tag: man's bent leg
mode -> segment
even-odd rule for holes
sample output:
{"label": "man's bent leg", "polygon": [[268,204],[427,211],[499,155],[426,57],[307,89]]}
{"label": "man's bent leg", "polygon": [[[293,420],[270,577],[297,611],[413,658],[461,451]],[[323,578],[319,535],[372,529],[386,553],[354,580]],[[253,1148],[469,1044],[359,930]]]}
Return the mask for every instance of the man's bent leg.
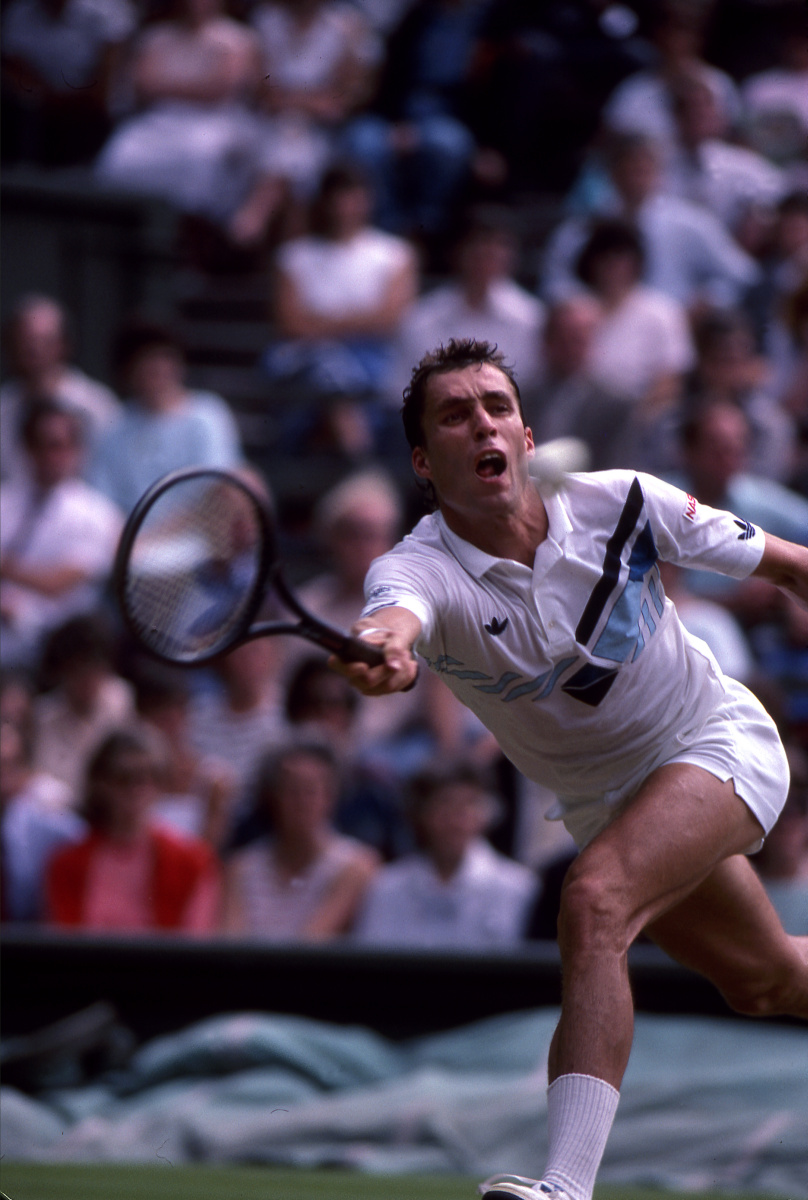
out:
{"label": "man's bent leg", "polygon": [[[628,1059],[633,1033],[633,1007],[627,969],[628,948],[642,929],[685,902],[725,859],[738,855],[761,839],[761,826],[731,785],[690,764],[670,764],[655,771],[622,813],[585,848],[569,870],[563,891],[559,925],[563,988],[561,1018],[550,1049],[548,1103],[548,1161],[539,1193],[553,1189],[573,1200],[589,1200],[617,1105],[617,1094]],[[529,1185],[491,1182],[486,1194],[497,1199],[533,1195]]]}
{"label": "man's bent leg", "polygon": [[796,937],[786,934],[757,874],[746,857],[733,857],[720,864],[686,899],[652,923],[645,932],[675,960],[709,978],[735,1010],[754,1016],[788,1015],[808,1018],[808,937]]}
{"label": "man's bent leg", "polygon": [[622,813],[586,847],[571,866],[564,885],[559,920],[559,943],[562,960],[562,1014],[550,1052],[549,1075],[551,1082],[563,1074],[591,1075],[619,1088],[628,1059],[633,1033],[633,1008],[627,966],[628,949],[643,928],[680,903],[704,881],[722,860],[741,853],[760,839],[762,831],[757,819],[735,793],[731,781],[724,783],[701,768],[688,764],[669,764],[654,772]]}

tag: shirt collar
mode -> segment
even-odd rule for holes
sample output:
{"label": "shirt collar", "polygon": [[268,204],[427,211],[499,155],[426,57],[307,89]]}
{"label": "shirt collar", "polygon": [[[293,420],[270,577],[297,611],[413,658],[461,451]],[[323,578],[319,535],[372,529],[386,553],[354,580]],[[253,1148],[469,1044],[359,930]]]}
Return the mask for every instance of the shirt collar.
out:
{"label": "shirt collar", "polygon": [[[435,514],[441,535],[445,543],[464,569],[475,578],[480,579],[493,567],[512,561],[490,555],[462,538],[451,530],[440,511]],[[559,491],[537,485],[548,515],[548,536],[542,547],[549,543],[561,547],[572,528],[567,512]]]}

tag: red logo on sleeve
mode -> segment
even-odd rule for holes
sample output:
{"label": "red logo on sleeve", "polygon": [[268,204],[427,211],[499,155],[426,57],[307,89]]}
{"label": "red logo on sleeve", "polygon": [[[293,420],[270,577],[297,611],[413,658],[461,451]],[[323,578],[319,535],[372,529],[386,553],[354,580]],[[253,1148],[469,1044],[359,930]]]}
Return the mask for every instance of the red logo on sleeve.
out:
{"label": "red logo on sleeve", "polygon": [[686,519],[692,522],[696,521],[696,516],[697,502],[694,496],[688,494],[684,515]]}

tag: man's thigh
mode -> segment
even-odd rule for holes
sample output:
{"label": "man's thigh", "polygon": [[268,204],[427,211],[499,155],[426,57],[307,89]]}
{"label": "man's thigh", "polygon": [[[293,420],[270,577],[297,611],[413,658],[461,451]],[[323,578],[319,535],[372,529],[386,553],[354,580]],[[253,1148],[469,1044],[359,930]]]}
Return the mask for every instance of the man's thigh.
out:
{"label": "man's thigh", "polygon": [[689,896],[724,860],[749,850],[761,840],[762,828],[755,816],[736,794],[731,780],[723,782],[699,766],[679,763],[665,765],[655,770],[611,824],[593,839],[574,862],[567,877],[567,887],[579,882],[592,883],[621,915],[631,941],[646,926]]}
{"label": "man's thigh", "polygon": [[706,976],[717,986],[733,1007],[752,1013],[765,1011],[763,1005],[766,997],[781,992],[795,994],[781,1011],[803,1012],[808,1004],[808,958],[804,939],[795,939],[786,934],[761,882],[749,861],[743,856],[733,856],[719,864],[702,883],[682,901],[649,925],[646,931],[657,944],[681,964]]}

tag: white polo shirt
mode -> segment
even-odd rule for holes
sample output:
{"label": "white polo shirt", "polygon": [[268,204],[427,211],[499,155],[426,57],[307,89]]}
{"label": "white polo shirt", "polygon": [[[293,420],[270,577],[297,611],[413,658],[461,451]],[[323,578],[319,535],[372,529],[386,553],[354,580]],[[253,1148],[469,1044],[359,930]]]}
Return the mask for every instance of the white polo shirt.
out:
{"label": "white polo shirt", "polygon": [[760,562],[764,545],[762,530],[732,515],[700,504],[685,493],[646,474],[617,470],[568,476],[559,492],[541,491],[549,519],[548,537],[538,546],[533,567],[490,556],[452,533],[439,513],[425,517],[401,543],[373,563],[367,576],[365,617],[389,605],[407,608],[419,618],[423,631],[414,649],[495,735],[504,753],[524,775],[550,788],[569,802],[616,791],[653,763],[660,747],[698,727],[724,698],[727,683],[707,646],[687,633],[661,587],[657,559],[746,578]]}

